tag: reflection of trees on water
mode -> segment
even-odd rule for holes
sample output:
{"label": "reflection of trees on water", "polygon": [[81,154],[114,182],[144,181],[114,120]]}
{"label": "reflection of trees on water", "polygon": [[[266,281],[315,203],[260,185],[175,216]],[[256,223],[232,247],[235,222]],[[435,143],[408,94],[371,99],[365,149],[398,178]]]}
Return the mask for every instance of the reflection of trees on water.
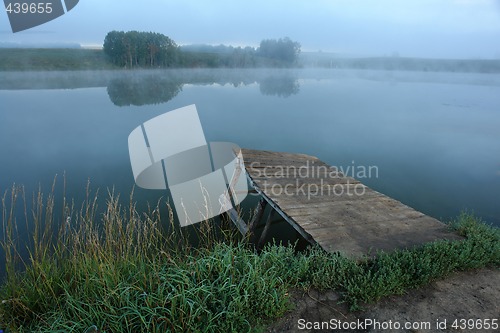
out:
{"label": "reflection of trees on water", "polygon": [[300,89],[298,79],[291,74],[278,72],[271,75],[261,71],[193,71],[189,72],[183,71],[178,72],[172,71],[167,74],[166,72],[150,73],[146,74],[142,73],[135,75],[126,75],[113,78],[108,81],[107,90],[110,99],[116,106],[128,106],[132,105],[137,106],[152,104],[166,103],[175,97],[181,91],[184,84],[201,85],[208,85],[217,84],[222,86],[226,85],[230,85],[236,88],[253,84],[258,83],[260,88],[260,92],[264,95],[283,97],[288,97],[299,93]]}
{"label": "reflection of trees on water", "polygon": [[300,89],[300,85],[297,79],[293,77],[289,76],[271,76],[261,80],[260,85],[260,92],[264,95],[272,95],[286,98],[299,93]]}
{"label": "reflection of trees on water", "polygon": [[167,78],[163,78],[155,76],[149,76],[138,79],[132,78],[122,78],[112,79],[109,83],[107,89],[109,97],[114,104],[118,106],[131,106],[129,105],[139,106],[149,104],[158,104],[167,102],[175,97],[182,89],[183,84],[174,80]]}

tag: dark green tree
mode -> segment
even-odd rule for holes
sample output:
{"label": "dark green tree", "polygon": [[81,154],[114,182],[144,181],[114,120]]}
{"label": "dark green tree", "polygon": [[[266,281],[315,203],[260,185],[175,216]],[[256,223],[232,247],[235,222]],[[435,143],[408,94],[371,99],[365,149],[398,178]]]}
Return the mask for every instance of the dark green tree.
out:
{"label": "dark green tree", "polygon": [[109,58],[113,64],[120,66],[125,66],[126,62],[126,53],[124,42],[125,33],[122,31],[111,31],[106,35],[103,46],[104,51]]}
{"label": "dark green tree", "polygon": [[286,37],[285,38],[275,39],[268,39],[262,40],[258,49],[258,54],[262,57],[282,62],[285,64],[293,64],[297,61],[301,46],[300,43],[292,41],[290,38]]}
{"label": "dark green tree", "polygon": [[145,32],[131,31],[127,32],[119,31],[111,31],[106,35],[103,46],[104,51],[113,63],[117,65],[130,68],[135,67],[168,67],[176,64],[178,60],[178,48],[175,42],[168,37],[162,34],[150,32]]}

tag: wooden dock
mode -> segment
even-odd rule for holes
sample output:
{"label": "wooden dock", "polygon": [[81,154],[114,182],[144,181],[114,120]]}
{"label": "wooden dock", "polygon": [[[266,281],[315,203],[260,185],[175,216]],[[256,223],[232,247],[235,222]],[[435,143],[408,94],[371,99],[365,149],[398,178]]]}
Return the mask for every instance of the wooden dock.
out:
{"label": "wooden dock", "polygon": [[[256,209],[253,220],[249,222],[248,228],[251,232],[262,216],[265,205],[269,205],[291,225],[303,237],[312,244],[317,244],[329,252],[338,252],[351,257],[359,257],[365,255],[373,255],[379,250],[389,251],[404,248],[408,248],[439,239],[461,239],[458,235],[450,231],[446,225],[391,198],[367,187],[355,179],[342,174],[334,167],[328,165],[315,157],[301,154],[282,153],[247,149],[241,150],[248,177],[255,190],[261,195],[262,199]],[[268,217],[263,234],[271,223]]]}

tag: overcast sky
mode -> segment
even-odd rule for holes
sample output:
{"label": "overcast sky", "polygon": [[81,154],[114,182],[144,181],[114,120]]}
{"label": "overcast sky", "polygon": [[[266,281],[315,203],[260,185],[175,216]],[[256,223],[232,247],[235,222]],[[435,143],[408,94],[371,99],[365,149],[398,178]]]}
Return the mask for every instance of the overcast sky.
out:
{"label": "overcast sky", "polygon": [[77,42],[86,45],[101,45],[107,32],[114,30],[132,30],[161,32],[180,44],[197,44],[202,43],[258,46],[261,39],[287,36],[301,43],[303,52],[320,50],[353,55],[390,55],[396,52],[401,56],[435,57],[442,58],[500,58],[500,0],[249,0],[99,0],[80,0],[79,4],[64,16],[26,31],[12,34],[5,10],[0,13],[0,42],[33,43]]}

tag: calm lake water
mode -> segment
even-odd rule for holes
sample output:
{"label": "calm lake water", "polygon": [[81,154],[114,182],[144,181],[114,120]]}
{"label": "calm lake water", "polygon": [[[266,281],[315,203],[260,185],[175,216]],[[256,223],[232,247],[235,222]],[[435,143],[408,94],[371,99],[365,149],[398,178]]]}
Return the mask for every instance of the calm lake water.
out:
{"label": "calm lake water", "polygon": [[[0,89],[0,189],[2,193],[14,183],[25,185],[29,194],[40,185],[48,192],[54,176],[67,174],[67,196],[81,199],[88,179],[103,192],[113,187],[127,197],[134,182],[128,154],[127,139],[130,132],[144,121],[173,109],[195,103],[208,141],[229,141],[246,148],[303,153],[316,156],[330,164],[345,168],[377,166],[378,174],[362,179],[363,183],[416,209],[442,220],[449,220],[465,209],[472,211],[488,222],[500,226],[500,75],[480,74],[392,72],[334,70],[175,70],[171,71],[121,72],[1,73]],[[139,190],[135,198],[140,202],[160,197],[163,193]]]}

